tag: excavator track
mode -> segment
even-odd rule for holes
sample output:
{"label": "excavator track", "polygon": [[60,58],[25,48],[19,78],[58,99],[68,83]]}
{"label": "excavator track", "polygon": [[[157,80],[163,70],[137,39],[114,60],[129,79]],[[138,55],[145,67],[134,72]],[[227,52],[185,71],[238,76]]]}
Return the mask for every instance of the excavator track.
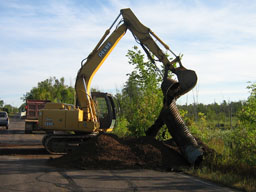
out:
{"label": "excavator track", "polygon": [[75,135],[59,134],[58,135],[52,134],[45,135],[42,141],[42,143],[45,148],[49,153],[54,154],[66,154],[70,152],[75,150],[76,148],[80,146],[81,143],[97,135],[97,134],[92,133],[94,134],[79,135]]}

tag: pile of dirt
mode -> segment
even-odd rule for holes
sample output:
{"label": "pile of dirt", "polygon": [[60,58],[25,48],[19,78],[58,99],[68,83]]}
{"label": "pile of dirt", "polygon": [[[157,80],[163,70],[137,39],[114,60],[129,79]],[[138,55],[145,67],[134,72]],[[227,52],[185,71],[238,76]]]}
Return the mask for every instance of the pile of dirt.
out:
{"label": "pile of dirt", "polygon": [[167,145],[164,143],[156,140],[152,137],[126,138],[119,138],[115,135],[111,134],[99,134],[99,135],[83,143],[74,151],[59,158],[49,160],[50,164],[55,166],[68,168],[91,169],[137,169],[142,168],[146,169],[169,170],[178,170],[182,167],[189,166],[185,159],[183,158],[178,149],[177,146]]}

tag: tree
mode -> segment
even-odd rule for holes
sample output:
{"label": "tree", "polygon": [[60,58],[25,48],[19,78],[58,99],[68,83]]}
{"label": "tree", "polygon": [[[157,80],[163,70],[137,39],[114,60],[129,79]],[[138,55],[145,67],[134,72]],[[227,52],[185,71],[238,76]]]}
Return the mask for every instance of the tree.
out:
{"label": "tree", "polygon": [[2,108],[4,103],[3,100],[0,100],[0,108]]}
{"label": "tree", "polygon": [[256,166],[256,139],[255,141],[256,135],[256,128],[255,130],[256,124],[256,83],[252,83],[247,87],[250,91],[250,95],[248,99],[238,114],[238,116],[241,122],[241,126],[240,127],[235,129],[232,136],[234,147],[233,153],[237,158],[239,160],[250,165],[255,166]]}
{"label": "tree", "polygon": [[25,109],[26,103],[22,103],[18,109],[20,112],[25,111]]}
{"label": "tree", "polygon": [[242,108],[242,109],[238,114],[239,118],[242,122],[246,124],[250,127],[255,127],[256,123],[256,83],[252,83],[247,87],[250,91],[250,95]]}
{"label": "tree", "polygon": [[7,104],[6,105],[5,104],[3,108],[6,112],[11,113],[17,113],[18,112],[18,108],[16,107],[11,106],[13,105]]}
{"label": "tree", "polygon": [[38,83],[37,87],[33,87],[30,91],[25,94],[22,99],[25,101],[27,99],[35,99],[46,100],[50,100],[53,102],[57,102],[73,104],[74,102],[74,97],[75,91],[73,87],[65,85],[64,82],[65,82],[64,77],[60,78],[60,80],[55,77],[49,77],[51,78],[45,80]]}
{"label": "tree", "polygon": [[162,92],[160,88],[160,84],[162,77],[157,71],[157,66],[150,61],[145,61],[144,56],[138,48],[139,47],[134,46],[132,50],[128,50],[127,56],[129,64],[136,66],[131,73],[127,74],[128,78],[121,93],[117,94],[116,97],[120,104],[122,119],[127,122],[125,123],[129,131],[132,135],[140,136],[145,135],[145,130],[153,124],[159,113],[162,106]]}

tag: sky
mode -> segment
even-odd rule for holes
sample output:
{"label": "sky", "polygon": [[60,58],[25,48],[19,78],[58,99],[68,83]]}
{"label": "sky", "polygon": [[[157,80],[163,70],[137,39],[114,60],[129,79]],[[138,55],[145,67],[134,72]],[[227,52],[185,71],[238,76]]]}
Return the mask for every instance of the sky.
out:
{"label": "sky", "polygon": [[[182,62],[185,67],[196,71],[198,78],[198,82],[196,87],[177,101],[178,104],[192,103],[194,102],[207,104],[216,102],[221,103],[224,99],[228,102],[246,100],[249,95],[248,82],[255,82],[256,60],[256,0],[214,0],[175,0],[57,0],[0,0],[0,98],[4,103],[19,107],[22,103],[21,97],[42,81],[53,76],[57,78],[64,77],[67,85],[74,85],[77,73],[81,66],[81,60],[87,57],[96,45],[103,34],[110,27],[122,8],[131,8],[140,21],[154,32],[177,54],[183,54]],[[133,66],[128,64],[127,51],[137,44],[128,30],[126,34],[93,78],[91,86],[105,92],[114,93],[121,90],[127,79],[127,74],[133,70]]]}

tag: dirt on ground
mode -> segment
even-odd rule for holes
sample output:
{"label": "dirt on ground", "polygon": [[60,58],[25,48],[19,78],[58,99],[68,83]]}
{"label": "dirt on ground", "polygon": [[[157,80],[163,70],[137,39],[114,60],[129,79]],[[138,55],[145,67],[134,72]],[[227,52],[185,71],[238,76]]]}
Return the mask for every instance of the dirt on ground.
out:
{"label": "dirt on ground", "polygon": [[69,153],[59,158],[49,160],[49,164],[59,167],[71,168],[88,169],[137,169],[141,168],[146,169],[167,170],[172,171],[179,170],[183,167],[188,167],[189,165],[186,161],[182,156],[177,146],[175,146],[175,143],[169,142],[163,142],[155,140],[153,137],[146,136],[137,138],[130,137],[128,138],[119,138],[113,134],[108,134],[104,133],[97,136],[81,144],[76,150]]}

